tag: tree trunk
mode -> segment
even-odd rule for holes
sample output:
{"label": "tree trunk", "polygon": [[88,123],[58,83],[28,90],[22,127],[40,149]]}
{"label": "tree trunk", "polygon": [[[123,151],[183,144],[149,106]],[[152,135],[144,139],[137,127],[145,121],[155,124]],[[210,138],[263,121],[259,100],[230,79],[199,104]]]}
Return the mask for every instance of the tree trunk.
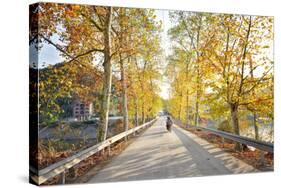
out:
{"label": "tree trunk", "polygon": [[196,110],[195,115],[195,126],[199,126],[199,108],[200,92],[200,73],[199,62],[197,59],[197,75],[196,80],[197,78],[196,83],[196,97],[195,112]]}
{"label": "tree trunk", "polygon": [[272,117],[272,123],[270,132],[271,138],[272,142],[274,138],[274,117]]}
{"label": "tree trunk", "polygon": [[[128,129],[128,113],[127,96],[127,92],[126,79],[125,74],[124,61],[122,58],[122,50],[125,46],[126,44],[122,43],[125,41],[126,42],[126,37],[125,39],[123,35],[125,29],[122,21],[120,23],[120,27],[121,31],[119,35],[120,45],[121,49],[120,47],[121,52],[119,52],[119,59],[121,75],[121,89],[122,103],[122,107],[123,121],[124,131],[127,131]],[[121,10],[120,8],[120,19],[122,20],[125,14],[123,7]],[[125,137],[125,140],[127,140],[127,137]],[[129,57],[128,60],[129,62]],[[125,40],[123,40],[124,38]]]}
{"label": "tree trunk", "polygon": [[[182,103],[181,101],[178,113],[178,119],[181,120],[182,108]],[[180,96],[181,98],[182,100],[182,96]]]}
{"label": "tree trunk", "polygon": [[[257,125],[257,116],[256,112],[252,111],[253,113],[253,121],[255,133],[255,139],[258,140],[259,140],[259,129]],[[251,78],[254,79],[254,75],[253,64],[251,60],[250,63],[250,68]],[[255,91],[253,91],[251,95],[252,95],[253,99],[255,96]]]}
{"label": "tree trunk", "polygon": [[[186,127],[190,126],[189,125],[189,89],[187,84],[186,89]],[[186,79],[186,83],[188,83],[189,79],[189,67],[190,59],[187,63],[186,61],[186,70],[185,75]],[[190,50],[192,50],[191,48]]]}
{"label": "tree trunk", "polygon": [[190,126],[189,125],[189,106],[188,108],[189,104],[189,95],[187,91],[186,102],[186,106],[187,104],[186,111],[186,127]]}
{"label": "tree trunk", "polygon": [[194,122],[195,126],[198,126],[199,124],[199,91],[197,90],[196,100],[195,109],[195,118]]}
{"label": "tree trunk", "polygon": [[199,92],[200,86],[200,72],[199,68],[200,70],[199,63],[200,63],[199,60],[200,55],[198,51],[199,49],[200,34],[201,26],[202,17],[200,17],[200,23],[198,27],[197,33],[196,52],[197,50],[196,54],[197,58],[196,56],[196,64],[197,62],[196,69],[196,74],[197,72],[196,81],[196,96],[195,113],[195,126],[198,126],[199,124],[199,100],[200,96]]}
{"label": "tree trunk", "polygon": [[108,7],[107,10],[105,21],[104,38],[104,60],[103,65],[104,69],[103,84],[102,97],[102,101],[100,117],[100,125],[99,130],[97,133],[97,138],[98,142],[106,140],[108,127],[108,119],[110,104],[111,87],[112,83],[112,75],[111,54],[111,35],[110,37],[111,27],[112,7]]}
{"label": "tree trunk", "polygon": [[134,101],[135,115],[135,119],[134,117],[135,121],[135,126],[136,128],[139,124],[138,119],[138,101],[136,97],[135,96]]}
{"label": "tree trunk", "polygon": [[142,124],[146,123],[145,122],[145,118],[144,105],[144,101],[142,101]]}
{"label": "tree trunk", "polygon": [[259,140],[259,129],[257,125],[257,116],[255,112],[253,114],[253,121],[255,133],[255,139],[258,140]]}
{"label": "tree trunk", "polygon": [[[125,71],[122,58],[120,53],[120,63],[121,75],[121,79],[122,95],[122,107],[123,119],[124,131],[127,131],[128,129],[128,115],[127,98],[127,88],[126,84]],[[127,137],[125,137],[125,140],[127,140]]]}
{"label": "tree trunk", "polygon": [[[231,103],[230,105],[231,111],[231,118],[234,131],[234,132],[236,135],[240,135],[239,123],[238,118],[238,104],[234,103],[235,104]],[[237,142],[236,141],[235,149],[239,151],[243,150],[242,149],[241,144]]]}

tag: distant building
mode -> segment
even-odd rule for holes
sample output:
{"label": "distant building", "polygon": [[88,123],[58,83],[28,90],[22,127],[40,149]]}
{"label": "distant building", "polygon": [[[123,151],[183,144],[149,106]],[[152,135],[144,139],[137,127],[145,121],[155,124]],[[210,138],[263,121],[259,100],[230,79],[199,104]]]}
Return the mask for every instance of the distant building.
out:
{"label": "distant building", "polygon": [[93,113],[92,107],[93,109],[93,104],[89,102],[82,102],[78,100],[76,100],[75,102],[74,100],[73,109],[73,116],[79,120],[88,120]]}

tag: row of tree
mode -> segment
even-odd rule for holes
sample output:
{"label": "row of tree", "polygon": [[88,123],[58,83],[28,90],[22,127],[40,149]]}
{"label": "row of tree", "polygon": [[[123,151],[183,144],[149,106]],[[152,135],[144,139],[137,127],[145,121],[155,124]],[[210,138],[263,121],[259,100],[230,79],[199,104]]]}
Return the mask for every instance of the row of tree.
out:
{"label": "row of tree", "polygon": [[97,134],[98,141],[105,140],[107,136],[108,120],[112,98],[112,80],[115,80],[115,89],[116,95],[120,96],[122,105],[122,113],[124,121],[124,130],[128,130],[129,119],[134,119],[135,125],[139,125],[139,118],[143,123],[148,118],[154,116],[161,106],[161,101],[158,95],[159,89],[157,83],[161,78],[159,64],[161,56],[160,37],[161,23],[157,21],[153,10],[145,9],[136,9],[118,8],[84,5],[69,5],[53,3],[41,3],[31,6],[30,13],[30,45],[35,45],[40,54],[40,49],[44,43],[54,46],[61,54],[64,60],[62,63],[45,67],[32,67],[39,69],[39,104],[40,118],[52,120],[58,120],[57,116],[62,110],[59,101],[76,97],[86,101],[99,101],[99,110],[100,122]]}
{"label": "row of tree", "polygon": [[273,123],[273,62],[272,58],[273,34],[273,21],[272,17],[220,14],[196,13],[188,13],[180,11],[170,12],[170,19],[174,25],[169,31],[170,41],[172,42],[171,53],[168,59],[167,75],[171,81],[171,94],[168,107],[172,115],[186,122],[186,125],[193,125],[198,126],[203,118],[221,121],[229,118],[235,134],[240,135],[240,127],[239,122],[243,114],[251,115],[252,116],[256,139],[259,139],[258,130],[258,123],[262,119]]}

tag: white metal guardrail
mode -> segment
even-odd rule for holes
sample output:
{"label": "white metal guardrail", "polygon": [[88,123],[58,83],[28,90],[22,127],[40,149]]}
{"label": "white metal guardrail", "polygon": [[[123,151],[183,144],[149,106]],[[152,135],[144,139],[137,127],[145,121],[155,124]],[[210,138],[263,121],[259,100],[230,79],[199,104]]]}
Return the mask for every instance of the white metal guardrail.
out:
{"label": "white metal guardrail", "polygon": [[32,180],[39,185],[43,184],[43,183],[52,178],[58,175],[61,175],[61,183],[64,184],[65,182],[65,175],[66,171],[74,166],[84,160],[107,147],[109,147],[108,148],[110,152],[110,145],[123,138],[137,131],[150,125],[158,119],[156,118],[152,120],[151,121],[137,127],[135,127],[125,132],[123,132],[108,139],[104,141],[86,149],[80,152],[62,160],[47,167],[38,171],[38,170],[32,167],[30,167],[31,177]]}
{"label": "white metal guardrail", "polygon": [[200,127],[196,127],[197,129],[204,130],[210,132],[214,134],[230,140],[232,140],[236,142],[250,146],[251,146],[262,151],[270,152],[273,153],[274,151],[274,145],[271,143],[260,141],[246,137],[233,134],[218,130],[208,128]]}

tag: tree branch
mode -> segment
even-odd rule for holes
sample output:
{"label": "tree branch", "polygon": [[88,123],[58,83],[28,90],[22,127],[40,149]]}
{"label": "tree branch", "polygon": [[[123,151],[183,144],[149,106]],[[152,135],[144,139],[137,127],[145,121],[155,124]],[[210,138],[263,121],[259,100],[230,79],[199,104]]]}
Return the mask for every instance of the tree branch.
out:
{"label": "tree branch", "polygon": [[81,64],[81,62],[77,60],[78,58],[86,55],[91,53],[95,51],[102,52],[103,52],[103,50],[94,48],[84,53],[80,54],[76,56],[73,56],[69,54],[69,53],[64,50],[59,46],[53,42],[52,41],[41,34],[39,35],[46,41],[53,46],[58,50],[64,54],[68,57],[72,59],[67,62],[70,63],[70,62],[75,61]]}
{"label": "tree branch", "polygon": [[41,34],[39,34],[43,39],[53,46],[58,50],[67,56],[71,58],[73,57],[65,51],[58,45],[53,42],[49,39]]}
{"label": "tree branch", "polygon": [[98,23],[93,19],[86,16],[85,14],[81,13],[81,15],[87,19],[89,20],[87,21],[89,21],[101,32],[103,32],[103,27],[98,25]]}
{"label": "tree branch", "polygon": [[103,24],[104,20],[102,20],[102,19],[99,14],[98,14],[95,6],[93,6],[94,11],[96,14],[98,18],[100,23]]}
{"label": "tree branch", "polygon": [[247,50],[248,43],[251,29],[251,15],[250,17],[248,26],[248,30],[247,31],[245,44],[243,49],[242,62],[241,73],[240,84],[239,88],[238,95],[240,95],[242,91],[244,80],[244,72],[245,62]]}
{"label": "tree branch", "polygon": [[252,86],[249,90],[245,91],[242,93],[243,95],[248,93],[252,91],[256,86],[260,84],[261,81],[263,81],[265,76],[270,72],[273,67],[270,67],[270,69],[268,69],[258,81]]}
{"label": "tree branch", "polygon": [[99,52],[104,53],[104,50],[94,48],[84,53],[78,55],[74,57],[70,60],[67,62],[71,62],[78,59],[78,58],[89,54],[93,52]]}
{"label": "tree branch", "polygon": [[254,101],[249,102],[239,103],[240,106],[243,106],[241,105],[245,106],[249,105],[253,103],[263,101],[271,100],[274,98],[266,98],[262,99],[258,99]]}

